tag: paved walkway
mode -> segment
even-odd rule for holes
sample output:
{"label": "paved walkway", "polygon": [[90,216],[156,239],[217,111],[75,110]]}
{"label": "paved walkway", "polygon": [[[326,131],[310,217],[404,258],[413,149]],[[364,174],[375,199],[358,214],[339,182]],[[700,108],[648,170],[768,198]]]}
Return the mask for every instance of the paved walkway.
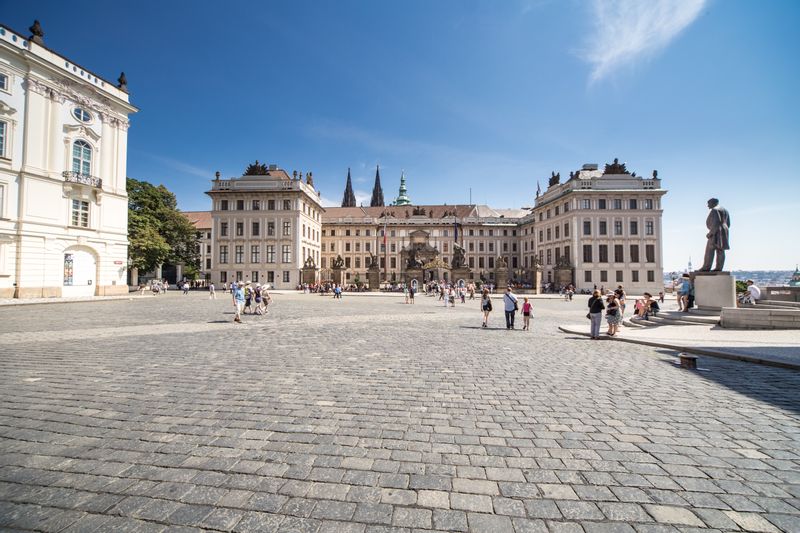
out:
{"label": "paved walkway", "polygon": [[433,298],[419,298],[413,307],[394,297],[332,299],[295,294],[276,294],[268,317],[245,316],[243,325],[233,325],[229,298],[211,301],[201,292],[93,304],[0,307],[0,529],[52,531],[249,531],[333,533],[511,532],[694,532],[698,528],[725,531],[799,531],[800,508],[800,372],[705,357],[706,373],[687,372],[672,365],[673,355],[648,346],[594,342],[557,331],[558,324],[574,322],[585,313],[585,302],[537,301],[532,331],[506,331],[500,311],[493,312],[488,330],[481,328],[477,301],[447,309]]}

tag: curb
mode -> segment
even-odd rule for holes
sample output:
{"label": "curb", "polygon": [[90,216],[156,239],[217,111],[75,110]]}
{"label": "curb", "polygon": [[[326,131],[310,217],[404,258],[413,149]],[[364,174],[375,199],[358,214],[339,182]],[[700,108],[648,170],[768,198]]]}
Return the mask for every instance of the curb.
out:
{"label": "curb", "polygon": [[[744,355],[704,348],[685,346],[635,339],[616,337],[617,338],[600,337],[607,340],[630,343],[660,348],[670,349],[682,352],[686,352],[718,358],[752,363],[793,370],[800,370],[800,363],[791,363],[762,358],[755,356]],[[588,337],[591,336],[587,333],[567,328],[563,326],[558,326],[558,329],[563,332]]]}
{"label": "curb", "polygon": [[69,304],[74,303],[93,303],[124,300],[133,300],[137,297],[126,295],[124,296],[94,297],[90,299],[68,299],[57,297],[47,300],[38,300],[34,301],[23,299],[16,301],[8,301],[0,302],[0,308],[7,307],[27,306],[36,305]]}

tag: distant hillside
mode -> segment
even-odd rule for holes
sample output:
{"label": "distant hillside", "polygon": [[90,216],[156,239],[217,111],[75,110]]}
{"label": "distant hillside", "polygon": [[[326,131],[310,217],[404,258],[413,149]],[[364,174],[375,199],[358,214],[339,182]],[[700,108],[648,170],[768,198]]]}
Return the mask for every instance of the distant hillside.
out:
{"label": "distant hillside", "polygon": [[[739,270],[732,272],[736,279],[741,280],[752,279],[758,286],[774,286],[787,284],[793,274],[793,270],[763,270],[753,271]],[[664,273],[664,282],[667,286],[671,281],[671,273]]]}

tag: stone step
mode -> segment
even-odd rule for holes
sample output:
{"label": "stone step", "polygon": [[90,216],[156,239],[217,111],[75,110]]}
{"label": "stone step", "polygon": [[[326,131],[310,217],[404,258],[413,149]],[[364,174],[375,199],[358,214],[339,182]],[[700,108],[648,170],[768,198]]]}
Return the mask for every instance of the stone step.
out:
{"label": "stone step", "polygon": [[719,313],[713,314],[706,312],[702,314],[698,313],[695,309],[688,313],[684,313],[679,311],[664,311],[659,313],[659,317],[669,320],[691,324],[705,324],[714,325],[718,323],[720,319]]}
{"label": "stone step", "polygon": [[800,302],[796,302],[775,300],[758,300],[755,307],[759,307],[763,305],[768,305],[777,306],[783,308],[800,309]]}

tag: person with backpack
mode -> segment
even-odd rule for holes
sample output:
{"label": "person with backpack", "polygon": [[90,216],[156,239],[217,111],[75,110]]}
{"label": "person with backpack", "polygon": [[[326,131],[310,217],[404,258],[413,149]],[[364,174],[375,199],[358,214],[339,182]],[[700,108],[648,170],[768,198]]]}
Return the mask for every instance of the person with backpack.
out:
{"label": "person with backpack", "polygon": [[588,305],[589,311],[587,315],[591,322],[590,337],[593,341],[599,339],[601,321],[602,317],[602,313],[605,308],[600,291],[595,289],[588,301]]}
{"label": "person with backpack", "polygon": [[511,287],[507,287],[506,292],[503,297],[507,330],[514,330],[514,322],[515,314],[518,308],[517,297],[513,293]]}
{"label": "person with backpack", "polygon": [[484,288],[482,292],[481,301],[481,309],[483,313],[483,319],[482,328],[487,328],[489,315],[492,310],[492,304],[491,299],[488,288]]}

